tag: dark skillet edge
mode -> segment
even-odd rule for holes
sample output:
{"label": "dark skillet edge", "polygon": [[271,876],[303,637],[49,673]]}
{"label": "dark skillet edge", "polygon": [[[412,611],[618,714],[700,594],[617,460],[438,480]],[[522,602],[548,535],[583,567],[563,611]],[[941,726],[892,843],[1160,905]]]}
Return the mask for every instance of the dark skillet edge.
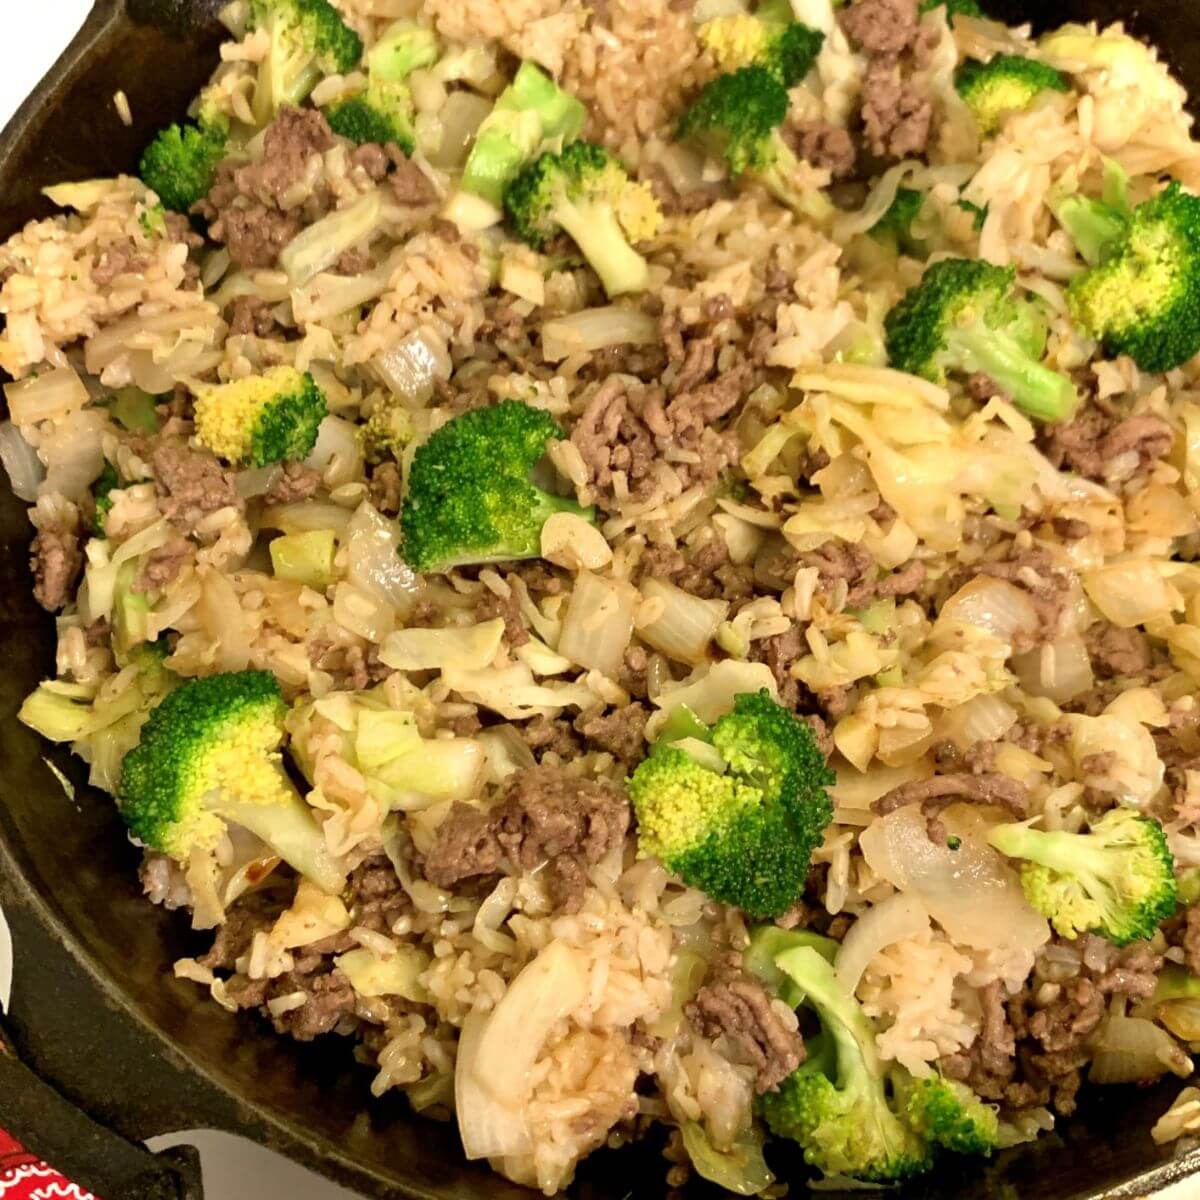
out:
{"label": "dark skillet edge", "polygon": [[[403,1183],[352,1157],[336,1140],[305,1128],[267,1106],[239,1096],[141,1011],[122,981],[89,950],[47,888],[34,886],[36,875],[16,829],[0,805],[0,894],[12,931],[15,955],[22,964],[8,1018],[12,1046],[41,1081],[25,1073],[26,1068],[0,1053],[0,1118],[31,1145],[106,1200],[198,1195],[194,1158],[185,1150],[166,1164],[137,1147],[142,1138],[205,1125],[248,1136],[347,1186],[375,1193],[433,1199],[438,1191],[411,1181]],[[211,14],[212,0],[97,0],[81,31],[0,135],[0,176],[21,160],[54,115],[55,101],[87,75],[89,58],[115,41],[132,20],[172,29],[182,36]],[[1200,1150],[1139,1170],[1123,1170],[1114,1181],[1089,1193],[1070,1186],[1069,1171],[1055,1177],[1061,1200],[1149,1196],[1200,1171]],[[962,1194],[1002,1196],[1010,1185],[1001,1177],[994,1182],[972,1179]],[[653,1194],[655,1187],[624,1176],[620,1191]],[[32,1098],[23,1108],[10,1101],[16,1085],[27,1086]],[[611,1179],[605,1187],[584,1183],[584,1196],[613,1195]],[[61,1112],[63,1125],[46,1128],[48,1114]],[[1042,1191],[1036,1184],[1020,1192],[1030,1200]],[[1020,1160],[1020,1149],[1005,1153],[1002,1163]]]}

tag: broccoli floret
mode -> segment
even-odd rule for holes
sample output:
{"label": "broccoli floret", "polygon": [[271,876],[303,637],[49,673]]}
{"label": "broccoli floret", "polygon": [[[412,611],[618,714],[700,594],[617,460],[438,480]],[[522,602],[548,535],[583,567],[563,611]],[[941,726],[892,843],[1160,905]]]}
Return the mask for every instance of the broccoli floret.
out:
{"label": "broccoli floret", "polygon": [[360,63],[363,48],[361,39],[343,20],[328,0],[250,0],[247,29],[267,30],[270,46],[259,67],[254,102],[255,119],[264,126],[283,105],[300,105],[323,75],[348,73]]}
{"label": "broccoli floret", "polygon": [[705,87],[679,124],[678,137],[692,142],[711,155],[723,157],[734,180],[746,175],[762,184],[775,198],[799,214],[822,221],[832,214],[832,205],[823,193],[797,181],[803,165],[780,135],[780,127],[787,114],[789,105],[788,91],[774,74],[762,66],[751,66],[720,76]]}
{"label": "broccoli floret", "polygon": [[714,18],[700,26],[698,33],[701,43],[710,50],[723,70],[730,72],[753,64],[768,69],[786,88],[798,84],[808,75],[823,45],[824,34],[794,19],[790,3],[768,0],[754,14],[740,13]]}
{"label": "broccoli floret", "polygon": [[949,372],[985,372],[1029,415],[1048,421],[1068,420],[1078,401],[1072,381],[1041,364],[1045,343],[1045,326],[1032,305],[1014,295],[1015,270],[975,260],[945,259],[928,268],[923,277],[888,314],[885,323],[887,351],[892,367],[941,384]]}
{"label": "broccoli floret", "polygon": [[578,137],[586,119],[586,109],[582,103],[556,85],[552,79],[533,63],[523,62],[509,85],[501,94],[478,130],[461,179],[462,189],[498,207],[502,204],[505,191],[516,176],[545,143],[559,139],[568,143]]}
{"label": "broccoli floret", "polygon": [[901,1071],[895,1071],[892,1078],[903,1116],[908,1124],[927,1145],[952,1153],[988,1156],[998,1145],[998,1114],[964,1084],[938,1076],[916,1079]]}
{"label": "broccoli floret", "polygon": [[139,175],[148,188],[157,195],[163,206],[174,211],[185,213],[198,201],[204,198],[211,188],[217,164],[225,157],[228,149],[228,133],[221,129],[187,123],[171,125],[160,131],[147,147],[140,160]]}
{"label": "broccoli floret", "polygon": [[996,826],[989,835],[989,843],[1006,856],[1022,859],[1021,883],[1029,903],[1047,917],[1061,937],[1072,938],[1090,930],[1119,946],[1152,936],[1160,922],[1173,914],[1178,900],[1173,859],[1162,826],[1154,819],[1120,808],[1108,812],[1085,833],[1045,832],[1020,823]]}
{"label": "broccoli floret", "polygon": [[1200,200],[1186,192],[1174,181],[1162,193],[1132,209],[1115,186],[1102,202],[1075,196],[1057,202],[1054,212],[1092,267],[1072,280],[1067,293],[1071,314],[1085,332],[1101,341],[1108,355],[1128,354],[1143,370],[1158,372],[1173,369],[1200,353]]}
{"label": "broccoli floret", "polygon": [[939,7],[945,7],[947,18],[953,24],[953,18],[960,15],[975,18],[982,18],[986,15],[975,0],[921,0],[919,12],[923,15]]}
{"label": "broccoli floret", "polygon": [[928,252],[924,242],[912,236],[912,225],[921,212],[925,198],[923,193],[914,189],[902,187],[897,190],[895,198],[883,216],[870,231],[874,237],[895,246],[897,251],[914,257],[923,258]]}
{"label": "broccoli floret", "polygon": [[287,460],[302,460],[312,451],[320,424],[328,412],[325,396],[310,374],[283,365],[258,376],[250,376],[227,384],[201,388],[194,414],[197,442],[231,463],[259,467]]}
{"label": "broccoli floret", "polygon": [[414,439],[415,429],[412,414],[397,398],[390,396],[379,401],[359,429],[364,456],[368,462],[377,463],[391,459],[399,460],[407,447]]}
{"label": "broccoli floret", "polygon": [[111,492],[120,488],[122,484],[116,469],[106,460],[100,475],[92,487],[92,494],[94,505],[94,513],[92,523],[93,534],[102,539],[105,535],[105,523],[113,502]]}
{"label": "broccoli floret", "polygon": [[995,132],[1009,114],[1027,108],[1039,94],[1045,91],[1068,92],[1070,86],[1065,76],[1051,67],[1032,59],[1002,54],[985,63],[975,60],[967,62],[959,71],[956,78],[956,88],[972,113],[982,132],[988,134]]}
{"label": "broccoli floret", "polygon": [[856,1001],[839,984],[833,966],[812,947],[796,946],[776,954],[774,962],[820,1018],[822,1033],[807,1042],[807,1060],[772,1093],[768,1092],[760,1100],[761,1112],[773,1134],[799,1142],[807,1162],[827,1175],[837,1175],[874,1183],[899,1182],[929,1169],[932,1157],[926,1143],[893,1109],[883,1066],[876,1046],[874,1029]]}
{"label": "broccoli floret", "polygon": [[156,707],[143,727],[138,743],[124,758],[117,807],[133,835],[143,844],[183,861],[194,851],[214,849],[230,822],[245,827],[265,841],[283,859],[326,891],[337,892],[345,876],[327,848],[323,832],[287,777],[280,756],[286,706],[274,675],[264,671],[239,671],[185,681]]}
{"label": "broccoli floret", "polygon": [[978,205],[966,199],[960,199],[957,203],[958,207],[973,215],[973,230],[978,233],[982,231],[988,215],[988,207]]}
{"label": "broccoli floret", "polygon": [[415,145],[414,104],[406,79],[411,72],[436,61],[438,50],[436,38],[432,32],[414,24],[405,23],[372,48],[367,60],[368,78],[365,88],[341,98],[324,110],[332,131],[357,143],[397,144],[406,154],[411,154]]}
{"label": "broccoli floret", "polygon": [[766,691],[737,695],[732,712],[720,718],[712,728],[711,743],[726,765],[724,774],[708,768],[675,744],[656,749],[634,771],[628,788],[639,822],[639,854],[656,857],[689,884],[756,917],[778,916],[802,893],[813,849],[819,844],[833,811],[826,790],[834,778],[818,749],[809,726],[773,700]]}
{"label": "broccoli floret", "polygon": [[407,491],[400,515],[404,559],[418,571],[445,571],[460,565],[539,557],[541,528],[554,512],[571,512],[592,520],[595,511],[542,490],[530,481],[530,474],[543,457],[550,442],[566,436],[549,414],[517,401],[503,401],[494,405],[460,414],[436,431],[415,453],[409,473]]}
{"label": "broccoli floret", "polygon": [[519,172],[504,194],[504,207],[518,236],[536,248],[560,230],[568,234],[600,278],[609,297],[645,290],[649,282],[649,264],[630,244],[654,236],[663,217],[648,185],[633,182],[619,162],[601,146],[581,141],[566,146],[559,154],[546,152]]}

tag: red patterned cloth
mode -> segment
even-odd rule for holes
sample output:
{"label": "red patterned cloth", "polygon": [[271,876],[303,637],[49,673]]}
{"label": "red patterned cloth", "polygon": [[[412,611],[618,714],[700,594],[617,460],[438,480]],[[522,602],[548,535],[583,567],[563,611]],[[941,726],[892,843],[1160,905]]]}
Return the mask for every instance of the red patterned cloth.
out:
{"label": "red patterned cloth", "polygon": [[0,1200],[98,1200],[93,1194],[81,1189],[32,1153],[0,1128]]}

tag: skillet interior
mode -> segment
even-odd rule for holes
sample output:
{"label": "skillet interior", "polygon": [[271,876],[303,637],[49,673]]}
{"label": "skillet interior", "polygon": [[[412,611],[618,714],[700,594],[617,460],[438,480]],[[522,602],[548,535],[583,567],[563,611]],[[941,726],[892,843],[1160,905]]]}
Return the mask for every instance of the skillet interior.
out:
{"label": "skillet interior", "polygon": [[[128,845],[108,799],[87,789],[80,764],[63,750],[47,756],[76,785],[76,802],[67,798],[46,764],[47,748],[15,719],[16,708],[53,664],[52,624],[32,600],[25,556],[31,533],[23,509],[4,484],[0,491],[0,636],[5,668],[0,677],[0,896],[11,919],[19,966],[10,1021],[15,1043],[32,1066],[93,1115],[133,1139],[206,1124],[248,1134],[368,1193],[506,1200],[530,1196],[481,1167],[464,1164],[453,1129],[409,1117],[401,1100],[368,1103],[368,1072],[351,1064],[348,1048],[335,1037],[305,1048],[275,1037],[255,1015],[229,1015],[168,973],[172,959],[198,949],[181,918],[150,906],[138,894],[135,851]],[[211,0],[101,0],[84,34],[19,115],[0,145],[0,239],[49,208],[38,194],[44,184],[129,170],[152,129],[181,113],[216,60]],[[1090,1095],[1079,1116],[1036,1144],[1001,1156],[986,1168],[922,1183],[919,1195],[1076,1200],[1099,1195],[1145,1195],[1188,1169],[1152,1145],[1147,1131],[1178,1088],[1169,1084],[1151,1090],[1107,1089]],[[656,1141],[643,1149],[597,1155],[582,1170],[574,1193],[597,1200],[662,1194],[664,1169]],[[1135,28],[1163,48],[1182,77],[1200,96],[1200,13],[1176,0],[1142,0],[1133,19]],[[1117,0],[1062,0],[1054,19],[1131,18],[1135,7]],[[1045,7],[1031,0],[992,0],[988,8],[1004,20],[1038,19]],[[128,131],[118,122],[110,98],[119,87],[129,95],[135,123]]]}

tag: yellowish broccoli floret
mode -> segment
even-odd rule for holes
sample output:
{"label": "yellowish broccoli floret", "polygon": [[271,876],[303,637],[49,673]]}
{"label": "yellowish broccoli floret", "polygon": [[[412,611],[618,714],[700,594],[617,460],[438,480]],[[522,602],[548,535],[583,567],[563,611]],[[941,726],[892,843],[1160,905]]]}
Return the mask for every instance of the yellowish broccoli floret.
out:
{"label": "yellowish broccoli floret", "polygon": [[326,398],[310,374],[282,365],[258,375],[201,390],[195,406],[195,429],[198,442],[231,463],[258,467],[287,460],[302,460],[313,450],[319,425],[327,413]]}

